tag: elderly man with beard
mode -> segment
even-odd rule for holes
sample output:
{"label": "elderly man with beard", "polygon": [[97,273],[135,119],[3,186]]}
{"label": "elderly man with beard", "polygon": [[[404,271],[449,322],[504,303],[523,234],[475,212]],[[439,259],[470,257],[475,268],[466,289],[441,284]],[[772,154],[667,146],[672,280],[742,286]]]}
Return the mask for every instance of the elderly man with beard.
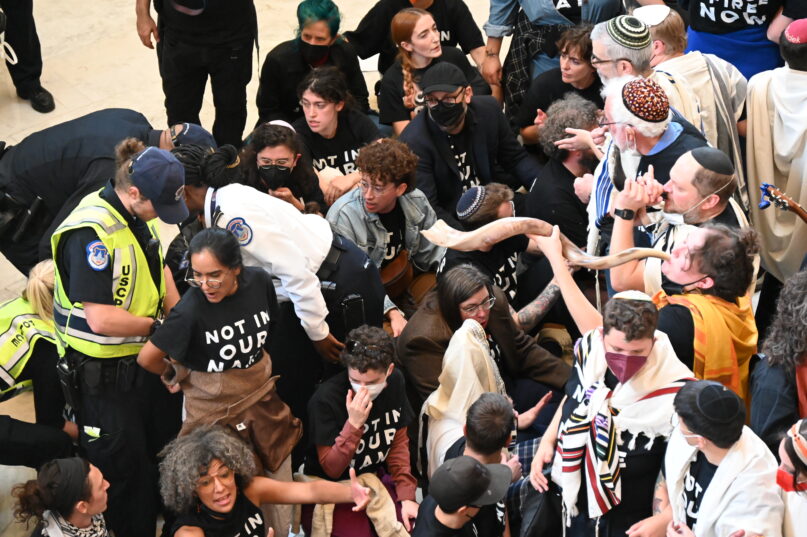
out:
{"label": "elderly man with beard", "polygon": [[[540,171],[540,164],[519,144],[497,102],[490,96],[475,96],[463,72],[451,63],[443,62],[428,70],[423,76],[421,85],[428,111],[415,117],[401,134],[400,140],[408,145],[419,158],[417,169],[418,188],[427,196],[438,217],[457,229],[461,227],[454,212],[461,195],[470,188],[494,182],[503,182],[515,190],[522,186],[529,188]],[[519,214],[521,201],[516,197],[516,209]]]}

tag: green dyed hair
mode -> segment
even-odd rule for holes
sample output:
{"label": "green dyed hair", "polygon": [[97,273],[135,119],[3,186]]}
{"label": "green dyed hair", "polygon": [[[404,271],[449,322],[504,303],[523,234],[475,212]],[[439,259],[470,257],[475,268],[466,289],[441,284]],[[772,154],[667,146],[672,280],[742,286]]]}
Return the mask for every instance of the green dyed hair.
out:
{"label": "green dyed hair", "polygon": [[322,21],[326,22],[331,33],[332,38],[337,36],[340,27],[341,17],[338,8],[334,2],[330,0],[304,0],[298,5],[297,12],[297,16],[299,25],[297,32],[298,38],[301,33],[305,25],[315,22]]}

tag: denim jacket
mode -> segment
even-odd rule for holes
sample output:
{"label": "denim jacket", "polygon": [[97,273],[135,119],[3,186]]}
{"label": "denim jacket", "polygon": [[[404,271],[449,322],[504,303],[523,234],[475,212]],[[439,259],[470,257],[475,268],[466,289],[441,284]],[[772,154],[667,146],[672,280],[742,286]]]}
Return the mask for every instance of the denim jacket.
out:
{"label": "denim jacket", "polygon": [[[572,23],[555,9],[553,0],[491,0],[489,18],[483,26],[484,31],[488,37],[502,37],[512,34],[513,29],[519,7],[523,9],[528,18],[533,24],[558,25],[571,25]],[[610,19],[620,14],[622,6],[620,0],[590,0],[581,6],[581,21],[595,23]]]}
{"label": "denim jacket", "polygon": [[[388,238],[387,232],[376,213],[369,213],[366,209],[360,189],[355,189],[337,200],[330,208],[326,217],[334,232],[349,238],[361,249],[366,252],[375,265],[380,267],[385,255]],[[397,198],[405,218],[404,245],[415,268],[421,271],[434,271],[445,254],[445,248],[433,244],[420,234],[421,230],[430,228],[436,222],[436,215],[425,195],[419,190],[415,189]],[[385,297],[385,313],[394,306],[389,297]]]}

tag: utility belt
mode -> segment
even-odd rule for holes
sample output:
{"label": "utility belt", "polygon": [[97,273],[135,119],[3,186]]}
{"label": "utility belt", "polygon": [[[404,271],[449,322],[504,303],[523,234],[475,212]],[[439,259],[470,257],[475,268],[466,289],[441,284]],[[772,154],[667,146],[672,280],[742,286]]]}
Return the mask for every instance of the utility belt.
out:
{"label": "utility belt", "polygon": [[19,242],[24,236],[33,230],[35,225],[41,225],[44,220],[42,217],[45,210],[44,203],[41,197],[37,196],[30,205],[21,202],[13,197],[7,192],[0,192],[0,237],[5,237],[10,233],[10,240],[15,243]]}
{"label": "utility belt", "polygon": [[135,388],[143,378],[135,356],[100,359],[90,357],[69,348],[67,354],[57,362],[57,374],[67,403],[74,409],[80,408],[80,403],[82,395],[95,396],[103,392],[113,390],[119,393],[127,392]]}
{"label": "utility belt", "polygon": [[329,281],[338,268],[338,264],[342,254],[347,250],[347,248],[341,235],[334,233],[332,243],[328,253],[325,258],[316,274],[320,281],[323,282]]}

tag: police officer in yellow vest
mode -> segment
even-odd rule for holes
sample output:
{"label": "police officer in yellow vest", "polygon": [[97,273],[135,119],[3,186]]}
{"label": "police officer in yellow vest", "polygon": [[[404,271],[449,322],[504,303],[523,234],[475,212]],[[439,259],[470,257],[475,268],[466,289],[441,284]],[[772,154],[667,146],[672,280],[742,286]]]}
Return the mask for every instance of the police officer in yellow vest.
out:
{"label": "police officer in yellow vest", "polygon": [[116,146],[116,177],[100,191],[86,196],[56,230],[51,239],[56,271],[54,299],[54,320],[61,353],[76,375],[75,390],[67,399],[76,399],[79,444],[88,460],[99,468],[110,483],[105,519],[117,537],[154,536],[158,510],[156,453],[176,434],[180,425],[181,399],[168,393],[158,378],[137,367],[135,357],[164,314],[179,300],[172,279],[165,276],[155,217],[174,225],[189,217],[183,198],[184,168],[170,153],[130,138]]}
{"label": "police officer in yellow vest", "polygon": [[65,401],[60,387],[56,369],[58,357],[52,317],[54,268],[51,259],[39,263],[31,269],[26,287],[21,297],[0,305],[0,401],[4,401],[33,388],[36,424],[18,420],[6,415],[0,415],[0,465],[22,465],[37,468],[49,460],[71,456],[73,449],[72,440],[78,436],[75,422],[64,420]]}

